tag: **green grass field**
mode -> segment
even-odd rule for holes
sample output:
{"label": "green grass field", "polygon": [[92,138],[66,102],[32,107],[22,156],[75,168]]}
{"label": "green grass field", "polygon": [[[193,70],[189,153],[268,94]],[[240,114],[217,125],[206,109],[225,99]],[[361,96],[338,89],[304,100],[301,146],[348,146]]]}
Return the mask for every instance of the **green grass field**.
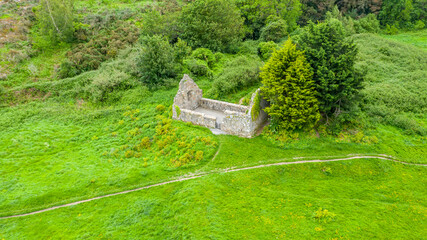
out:
{"label": "green grass field", "polygon": [[[214,172],[220,169],[247,167],[280,162],[293,162],[302,159],[329,159],[360,155],[386,154],[408,163],[427,164],[427,61],[426,30],[389,36],[365,34],[351,36],[360,48],[356,67],[366,70],[366,80],[355,125],[335,136],[323,131],[286,136],[273,136],[265,133],[250,140],[233,136],[214,136],[209,129],[171,120],[171,106],[179,85],[176,81],[171,86],[150,91],[145,85],[108,92],[104,102],[93,101],[87,90],[94,79],[109,68],[123,70],[133,64],[132,53],[125,49],[117,58],[104,63],[99,69],[66,79],[57,79],[56,66],[63,61],[70,45],[62,45],[25,60],[14,66],[8,78],[0,83],[8,93],[6,98],[0,100],[0,217],[31,212],[59,205],[163,182],[192,173]],[[427,235],[426,166],[407,165],[378,159],[359,159],[344,162],[314,163],[271,167],[237,172],[217,173],[178,183],[174,183],[24,217],[0,220],[0,239],[271,239],[423,239]],[[106,9],[141,8],[147,1],[104,0],[102,8],[93,1],[77,1],[76,8],[90,12]],[[251,94],[259,85],[255,85],[220,99],[235,103]],[[194,78],[205,93],[211,88],[212,78]],[[212,72],[217,75],[223,67],[221,62]],[[234,59],[237,55],[226,54],[223,61]],[[6,46],[0,49],[0,55],[9,50]],[[0,66],[10,64],[2,58]]]}
{"label": "green grass field", "polygon": [[427,31],[426,29],[414,32],[410,32],[400,33],[396,35],[385,35],[382,37],[403,43],[410,44],[416,46],[425,50],[427,50]]}
{"label": "green grass field", "polygon": [[86,203],[37,215],[14,219],[1,220],[2,238],[9,239],[60,238],[79,238],[119,239],[128,238],[159,239],[268,239],[276,238],[311,239],[421,239],[427,234],[425,224],[427,209],[425,202],[426,188],[425,167],[406,166],[396,163],[385,162],[381,160],[365,160],[361,159],[342,163],[307,164],[268,168],[231,173],[216,174],[180,183],[176,183]]}

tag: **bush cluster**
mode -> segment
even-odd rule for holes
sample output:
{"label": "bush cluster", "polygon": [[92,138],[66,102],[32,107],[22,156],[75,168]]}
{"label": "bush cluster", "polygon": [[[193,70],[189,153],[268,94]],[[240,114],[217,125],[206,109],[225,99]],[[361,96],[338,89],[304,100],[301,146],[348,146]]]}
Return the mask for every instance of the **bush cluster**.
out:
{"label": "bush cluster", "polygon": [[66,78],[75,76],[83,72],[97,69],[100,67],[101,63],[109,59],[116,57],[120,49],[122,49],[127,46],[134,43],[138,40],[138,30],[134,27],[126,27],[123,25],[115,29],[107,31],[92,39],[87,42],[76,45],[72,50],[67,53],[67,60],[62,63],[58,74],[59,78]]}
{"label": "bush cluster", "polygon": [[177,75],[177,66],[175,60],[175,56],[173,47],[169,43],[166,38],[156,35],[152,37],[146,37],[142,39],[142,43],[139,57],[137,60],[138,71],[138,75],[141,81],[146,84],[150,86],[159,86],[163,85],[166,79],[173,78]]}
{"label": "bush cluster", "polygon": [[106,68],[93,78],[91,83],[87,86],[85,90],[89,95],[92,100],[96,102],[100,102],[104,101],[116,90],[126,90],[132,88],[136,86],[136,82],[132,78],[131,76],[126,73],[116,69],[112,68]]}
{"label": "bush cluster", "polygon": [[244,56],[240,56],[235,59],[226,63],[224,66],[223,71],[216,77],[208,94],[215,97],[219,97],[224,96],[228,94],[233,93],[246,87],[251,86],[259,82],[259,70],[261,63],[255,58]]}

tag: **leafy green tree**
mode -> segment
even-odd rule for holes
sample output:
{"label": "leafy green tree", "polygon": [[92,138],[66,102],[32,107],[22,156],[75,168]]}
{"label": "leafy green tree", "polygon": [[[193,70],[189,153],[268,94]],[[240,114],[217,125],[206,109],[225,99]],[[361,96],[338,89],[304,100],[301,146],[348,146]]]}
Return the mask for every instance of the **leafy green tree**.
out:
{"label": "leafy green tree", "polygon": [[407,27],[411,20],[411,13],[413,10],[413,0],[385,0],[383,4],[382,9],[379,15],[379,19],[384,26],[388,24],[389,25],[397,25],[402,28]]}
{"label": "leafy green tree", "polygon": [[242,39],[244,33],[243,22],[243,18],[241,18],[240,13],[233,1],[225,0],[195,0],[194,2],[190,3],[183,8],[180,19],[180,29],[182,30],[182,34],[181,38],[187,42],[191,47],[196,48],[202,47],[217,51],[221,51],[225,50]]}
{"label": "leafy green tree", "polygon": [[261,34],[260,38],[264,41],[268,42],[269,41],[279,42],[282,39],[287,36],[287,31],[288,27],[286,21],[273,15],[267,19],[267,25],[265,26],[261,29]]}
{"label": "leafy green tree", "polygon": [[174,50],[167,40],[163,37],[156,35],[152,37],[147,37],[143,39],[141,54],[137,61],[138,73],[142,82],[150,86],[161,86],[164,82],[165,79],[172,78],[176,76],[176,67]]}
{"label": "leafy green tree", "polygon": [[308,61],[312,68],[314,74],[313,77],[316,89],[320,112],[327,118],[335,114],[337,117],[342,111],[342,107],[349,103],[349,102],[362,86],[363,77],[361,73],[355,70],[354,66],[358,50],[356,44],[350,39],[346,37],[346,32],[341,22],[335,18],[320,24],[310,23],[305,30],[298,37],[299,47],[304,51]]}
{"label": "leafy green tree", "polygon": [[245,19],[245,24],[248,28],[249,34],[252,39],[258,39],[261,33],[261,29],[267,24],[267,18],[270,16],[276,16],[284,20],[288,26],[290,31],[294,30],[297,26],[297,21],[301,14],[301,4],[299,0],[271,0],[267,1],[263,0],[236,0],[236,3]]}
{"label": "leafy green tree", "polygon": [[40,4],[38,8],[36,8],[36,17],[39,25],[41,29],[42,34],[48,37],[53,42],[71,42],[73,39],[74,29],[73,24],[74,0],[40,0]]}
{"label": "leafy green tree", "polygon": [[264,110],[272,117],[272,124],[280,129],[289,130],[309,128],[314,126],[320,118],[316,93],[309,64],[306,59],[303,52],[296,49],[296,44],[295,46],[289,38],[282,48],[274,52],[272,56],[261,70],[260,74],[263,85],[261,89],[263,96],[272,104]]}

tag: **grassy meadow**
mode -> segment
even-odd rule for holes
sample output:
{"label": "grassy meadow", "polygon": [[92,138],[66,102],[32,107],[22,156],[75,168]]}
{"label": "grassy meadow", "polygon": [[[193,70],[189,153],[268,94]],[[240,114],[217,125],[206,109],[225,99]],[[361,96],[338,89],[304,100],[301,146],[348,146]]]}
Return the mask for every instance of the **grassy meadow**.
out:
{"label": "grassy meadow", "polygon": [[[115,58],[108,59],[97,68],[70,78],[58,78],[58,67],[73,46],[65,43],[36,53],[16,63],[2,56],[24,42],[0,44],[0,67],[11,72],[6,79],[0,79],[0,217],[26,213],[72,202],[167,181],[184,175],[281,162],[291,162],[300,159],[328,159],[360,155],[389,155],[398,160],[410,163],[427,164],[427,59],[426,30],[389,35],[364,33],[351,36],[360,50],[355,67],[366,71],[366,79],[358,104],[354,106],[354,122],[333,135],[324,127],[316,131],[275,134],[268,128],[260,135],[251,139],[223,135],[214,136],[209,129],[170,119],[172,104],[178,88],[178,79],[171,80],[163,87],[149,88],[140,84],[132,73],[138,53],[133,45],[121,49]],[[378,159],[358,159],[351,161],[280,166],[225,173],[215,173],[192,180],[165,185],[20,218],[0,219],[0,239],[299,239],[423,239],[427,234],[426,167],[402,164]],[[226,53],[211,69],[212,76],[192,76],[208,98],[214,82],[230,61],[243,57],[262,63],[258,55],[258,41],[246,41],[235,54]],[[137,25],[147,1],[103,0],[100,7],[96,1],[75,1],[79,17],[114,9],[118,11],[132,9],[137,13],[124,22]],[[247,98],[260,86],[260,82],[216,98],[235,103]],[[96,92],[97,80],[111,76],[125,80],[124,87]],[[11,9],[3,18],[16,17]],[[28,32],[30,37],[37,38],[34,32]]]}

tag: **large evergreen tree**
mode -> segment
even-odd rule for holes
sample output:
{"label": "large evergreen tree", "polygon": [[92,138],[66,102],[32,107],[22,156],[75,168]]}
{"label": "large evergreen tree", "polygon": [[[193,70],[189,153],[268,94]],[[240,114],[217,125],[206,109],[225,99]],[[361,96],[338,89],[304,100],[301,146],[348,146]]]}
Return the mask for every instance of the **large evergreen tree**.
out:
{"label": "large evergreen tree", "polygon": [[261,77],[263,85],[262,89],[262,95],[272,104],[264,110],[272,117],[272,125],[287,130],[300,129],[313,127],[320,117],[317,100],[315,96],[316,94],[309,65],[302,51],[297,50],[295,45],[289,39],[280,50],[275,51],[272,56],[261,70]]}
{"label": "large evergreen tree", "polygon": [[325,22],[317,24],[311,23],[307,26],[306,30],[299,36],[298,42],[301,49],[305,51],[306,57],[312,68],[314,74],[313,77],[317,92],[317,97],[319,101],[319,108],[324,117],[337,116],[342,112],[342,107],[346,105],[358,91],[362,86],[363,75],[356,71],[354,66],[358,50],[356,44],[350,39],[346,37],[345,30],[341,22],[335,19],[331,19]]}

